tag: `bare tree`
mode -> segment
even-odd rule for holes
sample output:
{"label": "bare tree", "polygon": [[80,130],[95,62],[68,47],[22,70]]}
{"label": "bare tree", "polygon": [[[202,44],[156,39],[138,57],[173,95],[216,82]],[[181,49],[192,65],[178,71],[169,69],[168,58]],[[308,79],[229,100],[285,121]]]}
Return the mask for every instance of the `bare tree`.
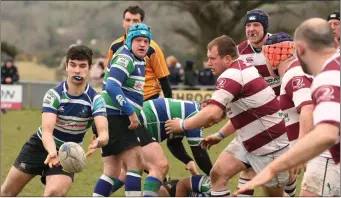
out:
{"label": "bare tree", "polygon": [[[267,7],[271,14],[275,13],[278,14],[289,13],[295,16],[299,16],[300,14],[286,8],[286,6],[294,4],[300,4],[303,2],[284,2],[284,3],[271,1],[266,0],[250,1],[232,1],[228,0],[218,1],[209,0],[205,1],[169,1],[160,3],[160,6],[171,6],[176,7],[178,12],[188,13],[193,19],[194,25],[179,23],[173,26],[172,29],[175,33],[183,36],[197,48],[197,54],[203,55],[206,50],[206,46],[211,40],[220,35],[227,34],[237,42],[240,42],[245,36],[244,31],[240,29],[244,17],[248,11],[256,8]],[[278,3],[282,6],[277,6]]]}

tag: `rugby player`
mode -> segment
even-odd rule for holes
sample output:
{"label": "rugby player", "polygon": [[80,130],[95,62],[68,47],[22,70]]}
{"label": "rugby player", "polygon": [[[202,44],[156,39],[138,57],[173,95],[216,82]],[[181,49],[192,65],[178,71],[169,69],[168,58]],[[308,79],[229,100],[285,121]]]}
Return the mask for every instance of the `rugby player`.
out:
{"label": "rugby player", "polygon": [[[138,116],[142,108],[143,102],[143,90],[145,79],[145,63],[144,59],[150,44],[152,36],[149,27],[141,22],[130,26],[125,44],[120,48],[116,52],[112,58],[104,77],[104,85],[101,94],[105,100],[106,106],[109,129],[109,141],[107,145],[102,148],[102,155],[104,166],[103,174],[96,183],[93,195],[109,196],[113,185],[120,173],[122,160],[127,169],[125,191],[126,196],[141,196],[141,176],[143,169],[143,163],[142,152],[139,139],[136,134],[136,130],[141,130],[142,126],[139,125]],[[144,185],[148,185],[148,177]]]}
{"label": "rugby player", "polygon": [[333,31],[334,37],[334,38],[337,42],[337,48],[339,52],[340,50],[340,12],[338,11],[336,11],[334,12],[329,15],[328,14],[327,20],[331,27]]}
{"label": "rugby player", "polygon": [[[267,13],[259,9],[255,9],[247,12],[244,21],[245,28],[245,32],[247,40],[244,41],[238,45],[238,50],[241,58],[248,64],[250,64],[256,67],[259,73],[268,83],[274,90],[276,95],[279,100],[281,80],[279,76],[272,76],[269,70],[266,65],[266,60],[262,52],[262,47],[266,39],[272,34],[268,33],[269,23],[269,17]],[[255,172],[251,169],[241,172],[238,183],[238,187],[240,187],[248,181],[255,176]],[[296,185],[287,185],[285,188],[285,193],[294,195],[296,190]],[[249,190],[251,191],[244,192],[243,196],[251,196],[254,194],[254,190]],[[288,183],[292,183],[291,179]]]}
{"label": "rugby player", "polygon": [[[145,75],[144,96],[144,100],[154,99],[159,97],[162,88],[164,98],[172,98],[172,90],[169,81],[168,77],[170,73],[169,72],[163,53],[159,46],[152,40],[148,49],[147,53],[145,57],[146,64]],[[127,35],[128,30],[131,25],[137,23],[143,23],[145,17],[145,13],[143,9],[138,6],[131,6],[124,10],[123,15],[123,27],[125,31],[124,35],[113,42],[109,48],[107,58],[106,65],[108,65],[112,57],[119,48],[124,45],[126,41]]]}
{"label": "rugby player", "polygon": [[[149,173],[149,175],[156,175],[160,182],[166,175],[168,171],[168,162],[159,144],[165,140],[167,140],[167,145],[169,140],[176,139],[180,141],[172,141],[172,144],[168,146],[171,152],[174,156],[185,164],[186,169],[190,171],[193,176],[198,174],[194,161],[187,153],[182,142],[182,139],[185,135],[192,151],[194,158],[198,165],[205,174],[209,175],[212,165],[210,158],[206,150],[202,149],[199,143],[202,138],[202,129],[193,129],[180,134],[167,134],[164,125],[167,120],[175,118],[188,118],[193,116],[203,108],[205,108],[207,104],[205,101],[200,104],[194,101],[188,101],[165,98],[159,98],[144,102],[142,111],[139,117],[140,122],[144,125],[148,132],[139,131],[138,135],[141,141],[143,157],[145,161],[145,168]],[[145,193],[150,196],[157,196],[159,192],[156,192],[154,188],[146,187],[150,189],[144,189]],[[122,186],[125,180],[125,170],[123,169],[119,178]],[[112,191],[114,192],[119,188],[113,188]],[[145,136],[146,133],[148,137]]]}
{"label": "rugby player", "polygon": [[[262,51],[267,59],[269,70],[272,71],[274,76],[278,75],[282,78],[280,101],[280,105],[287,129],[287,132],[291,147],[294,145],[298,138],[301,138],[313,129],[313,106],[310,92],[310,88],[312,81],[312,77],[304,73],[300,63],[296,56],[293,42],[291,36],[286,33],[278,33],[270,36],[264,43]],[[308,163],[307,170],[304,174],[301,189],[300,196],[321,196],[325,175],[329,175],[327,171],[332,170],[327,167],[331,156],[329,151],[326,151]],[[288,182],[293,185],[296,183],[295,177],[296,170],[291,171],[291,172],[291,181]],[[294,195],[294,192],[289,192],[290,197]],[[317,182],[310,182],[314,180]],[[296,173],[299,174],[300,170]]]}
{"label": "rugby player", "polygon": [[1,196],[17,196],[31,179],[37,175],[41,175],[41,180],[45,185],[44,196],[66,196],[70,188],[75,174],[65,172],[60,165],[57,152],[60,146],[65,142],[74,142],[82,144],[85,133],[94,119],[98,132],[98,138],[94,138],[89,146],[89,150],[88,155],[94,152],[97,147],[102,147],[108,143],[108,125],[104,100],[92,87],[87,84],[86,80],[88,72],[92,63],[92,50],[85,46],[74,46],[69,49],[66,56],[66,62],[67,80],[62,82],[54,88],[48,90],[45,95],[43,100],[42,115],[42,124],[24,145],[1,187]]}
{"label": "rugby player", "polygon": [[[294,38],[297,56],[300,61],[303,71],[314,76],[313,82],[311,86],[312,99],[315,107],[313,113],[314,129],[306,135],[298,140],[294,146],[287,152],[267,166],[264,170],[234,194],[239,194],[246,190],[255,188],[266,183],[274,177],[277,173],[288,170],[316,157],[325,151],[329,149],[333,160],[327,160],[326,171],[325,180],[322,185],[317,185],[315,189],[309,190],[319,190],[314,193],[324,196],[340,196],[340,168],[339,164],[340,160],[340,83],[340,55],[335,48],[335,41],[331,27],[325,20],[318,18],[313,18],[305,21],[296,28]],[[307,181],[312,183],[316,182],[314,178]],[[316,174],[320,174],[319,170]]]}
{"label": "rugby player", "polygon": [[[180,119],[168,120],[165,125],[168,132],[172,133],[199,128],[220,118],[222,113],[226,111],[230,119],[220,132],[205,138],[201,141],[204,147],[220,142],[223,138],[237,131],[238,137],[230,143],[225,152],[221,153],[211,171],[210,176],[212,184],[211,196],[226,196],[230,194],[228,184],[228,180],[241,171],[251,167],[258,173],[269,163],[288,150],[289,141],[286,133],[284,121],[279,115],[280,111],[277,98],[272,89],[264,79],[260,77],[255,67],[246,65],[244,61],[238,58],[238,54],[237,47],[232,39],[225,35],[215,39],[208,44],[208,65],[211,67],[214,74],[219,77],[216,86],[216,90],[213,94],[208,106],[192,117],[184,120]],[[277,178],[272,180],[264,186],[265,195],[270,196],[283,196],[283,188],[288,181],[289,175],[287,171],[277,174]]]}

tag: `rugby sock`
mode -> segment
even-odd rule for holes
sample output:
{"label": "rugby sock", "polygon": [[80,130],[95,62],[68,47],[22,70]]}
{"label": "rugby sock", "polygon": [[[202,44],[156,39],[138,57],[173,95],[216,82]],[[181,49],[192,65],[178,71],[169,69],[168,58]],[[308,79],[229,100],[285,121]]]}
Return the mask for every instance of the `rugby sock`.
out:
{"label": "rugby sock", "polygon": [[295,197],[296,191],[296,186],[297,182],[296,181],[296,177],[295,179],[291,184],[287,184],[284,189],[285,193],[289,195],[291,197]]}
{"label": "rugby sock", "polygon": [[[239,179],[237,189],[239,189],[248,182],[251,180],[249,179],[247,179],[239,177]],[[244,192],[243,193],[238,195],[239,196],[253,196],[254,192],[254,189],[250,190],[248,190]]]}
{"label": "rugby sock", "polygon": [[122,181],[116,178],[112,178],[114,182],[114,183],[111,189],[111,194],[115,192],[123,186],[124,184]]}
{"label": "rugby sock", "polygon": [[93,196],[103,196],[108,197],[110,195],[112,186],[113,186],[114,182],[111,178],[106,175],[102,174],[102,175],[98,181],[97,182],[95,186]]}
{"label": "rugby sock", "polygon": [[126,176],[125,191],[125,195],[127,196],[140,197],[141,195],[141,173],[137,171],[132,170],[128,170]]}
{"label": "rugby sock", "polygon": [[214,197],[225,197],[230,195],[230,191],[228,188],[227,190],[221,191],[211,191],[211,196]]}
{"label": "rugby sock", "polygon": [[157,197],[160,189],[161,183],[161,181],[156,178],[151,176],[147,176],[145,180],[143,192],[143,196],[146,197]]}

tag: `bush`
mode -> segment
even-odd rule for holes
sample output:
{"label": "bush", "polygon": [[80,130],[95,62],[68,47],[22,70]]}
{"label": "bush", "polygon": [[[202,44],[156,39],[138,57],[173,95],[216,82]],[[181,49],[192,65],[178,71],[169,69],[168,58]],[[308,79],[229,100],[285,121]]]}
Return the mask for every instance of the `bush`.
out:
{"label": "bush", "polygon": [[15,58],[16,54],[17,56],[18,51],[16,47],[10,44],[5,41],[1,41],[1,51],[6,53],[7,55],[13,57],[11,58]]}

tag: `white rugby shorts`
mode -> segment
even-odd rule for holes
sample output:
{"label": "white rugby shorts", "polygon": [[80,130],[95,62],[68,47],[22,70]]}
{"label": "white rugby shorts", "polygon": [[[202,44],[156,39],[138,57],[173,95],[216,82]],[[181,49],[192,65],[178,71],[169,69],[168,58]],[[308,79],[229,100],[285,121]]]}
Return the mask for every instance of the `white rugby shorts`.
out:
{"label": "white rugby shorts", "polygon": [[[257,156],[253,154],[248,152],[244,147],[238,138],[234,138],[225,149],[224,151],[229,153],[239,160],[249,165],[253,168],[256,173],[258,173],[264,169],[267,165],[277,158],[282,154],[288,151],[289,147],[289,146],[282,149],[273,153],[262,156]],[[286,171],[276,175],[269,183],[265,184],[265,187],[274,188],[282,187],[286,185],[289,180],[289,173],[290,172]]]}
{"label": "white rugby shorts", "polygon": [[335,196],[340,197],[340,165],[335,165],[334,161],[330,158],[326,158],[321,156],[318,156],[307,163],[306,171],[305,171],[301,186],[301,189],[315,194],[319,196]]}

